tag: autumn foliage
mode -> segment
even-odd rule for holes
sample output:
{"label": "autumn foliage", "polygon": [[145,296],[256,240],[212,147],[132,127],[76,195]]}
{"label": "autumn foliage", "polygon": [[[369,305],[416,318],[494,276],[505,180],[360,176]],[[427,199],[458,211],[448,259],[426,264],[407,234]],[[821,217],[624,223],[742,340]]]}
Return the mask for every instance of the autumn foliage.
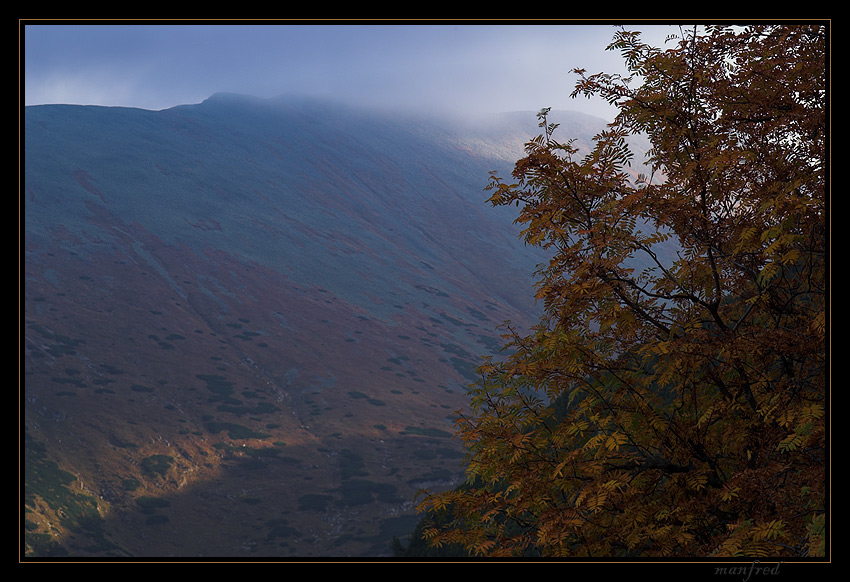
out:
{"label": "autumn foliage", "polygon": [[[432,521],[423,534],[431,545],[458,544],[474,555],[611,557],[818,556],[825,555],[827,363],[826,148],[826,30],[818,25],[689,28],[660,48],[646,45],[638,33],[618,30],[609,48],[620,52],[632,76],[578,73],[574,97],[599,96],[616,105],[620,113],[586,153],[559,139],[547,109],[539,114],[542,135],[528,143],[509,183],[494,174],[489,188],[494,206],[515,205],[526,242],[549,249],[551,260],[540,268],[536,295],[546,310],[538,326],[525,335],[507,327],[505,356],[484,361],[470,414],[459,418],[459,434],[468,449],[468,484],[454,491],[427,494],[420,507]],[[652,143],[646,160],[635,160],[629,140],[640,133]]]}

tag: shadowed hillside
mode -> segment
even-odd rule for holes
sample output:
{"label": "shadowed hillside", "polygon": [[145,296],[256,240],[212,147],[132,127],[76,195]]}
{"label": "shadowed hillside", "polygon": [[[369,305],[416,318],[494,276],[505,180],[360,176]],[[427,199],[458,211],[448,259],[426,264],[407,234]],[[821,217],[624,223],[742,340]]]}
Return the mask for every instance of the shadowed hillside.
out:
{"label": "shadowed hillside", "polygon": [[[203,103],[160,111],[76,106],[27,107],[24,118],[23,429],[27,556],[142,557],[313,557],[390,555],[390,539],[410,533],[415,523],[414,496],[418,487],[452,487],[462,476],[461,445],[453,439],[452,414],[465,406],[465,386],[474,380],[479,357],[500,349],[499,324],[508,319],[524,327],[536,321],[531,274],[543,256],[521,244],[512,214],[488,206],[484,189],[491,169],[507,175],[525,140],[538,132],[533,112],[455,124],[387,116],[298,99],[265,100],[217,94]],[[564,133],[587,139],[605,123],[579,115],[560,120]]]}

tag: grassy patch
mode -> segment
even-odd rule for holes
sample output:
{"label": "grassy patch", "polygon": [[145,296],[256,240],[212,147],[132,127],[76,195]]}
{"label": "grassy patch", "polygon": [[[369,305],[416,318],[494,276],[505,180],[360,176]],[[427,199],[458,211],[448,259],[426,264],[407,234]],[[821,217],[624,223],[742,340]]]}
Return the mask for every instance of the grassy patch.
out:
{"label": "grassy patch", "polygon": [[84,388],[86,385],[82,379],[78,378],[54,377],[50,379],[53,382],[63,384],[71,384],[78,387]]}
{"label": "grassy patch", "polygon": [[173,458],[167,455],[156,454],[142,459],[141,464],[142,470],[148,474],[165,476],[173,461]]}
{"label": "grassy patch", "polygon": [[151,496],[143,496],[136,499],[136,503],[142,513],[149,514],[153,514],[158,509],[169,507],[171,503],[167,500],[162,498]]}
{"label": "grassy patch", "polygon": [[225,378],[219,375],[207,374],[199,374],[195,377],[205,382],[209,391],[213,393],[212,401],[219,401],[229,398],[233,392],[233,382],[229,381]]}
{"label": "grassy patch", "polygon": [[298,537],[302,534],[294,527],[289,524],[288,520],[284,519],[275,519],[266,521],[265,524],[269,529],[267,535],[267,539],[270,541],[277,538]]}
{"label": "grassy patch", "polygon": [[355,476],[366,476],[369,474],[363,468],[365,464],[361,456],[354,452],[348,449],[343,449],[340,454],[340,464],[342,475],[342,479],[345,480]]}
{"label": "grassy patch", "polygon": [[70,338],[60,334],[54,334],[37,324],[30,324],[28,327],[40,335],[55,342],[50,344],[46,349],[49,354],[57,358],[66,355],[75,355],[77,346],[86,342],[83,340]]}
{"label": "grassy patch", "polygon": [[223,431],[227,431],[231,439],[261,439],[268,438],[270,435],[256,431],[246,427],[237,424],[222,422],[212,421],[205,424],[207,430],[212,434],[217,434]]}
{"label": "grassy patch", "polygon": [[238,464],[241,469],[246,470],[258,470],[265,469],[268,465],[268,464],[258,459],[254,458],[249,458],[247,459],[240,460]]}
{"label": "grassy patch", "polygon": [[454,436],[449,432],[441,429],[413,427],[414,426],[407,426],[402,434],[407,434],[418,435],[442,438],[451,438]]}
{"label": "grassy patch", "polygon": [[237,406],[229,404],[222,404],[217,407],[218,411],[234,414],[240,417],[246,414],[252,415],[269,414],[277,412],[280,410],[278,407],[268,402],[260,402],[253,406]]}
{"label": "grassy patch", "polygon": [[347,506],[363,505],[371,503],[377,500],[382,502],[393,503],[400,501],[396,494],[397,488],[390,484],[373,482],[368,480],[357,479],[343,482],[339,490],[342,496],[341,504]]}
{"label": "grassy patch", "polygon": [[302,511],[325,511],[332,500],[331,495],[319,494],[307,494],[298,498],[298,509]]}
{"label": "grassy patch", "polygon": [[[32,511],[39,505],[47,507],[61,526],[86,537],[91,545],[89,549],[97,551],[114,549],[114,545],[107,541],[103,529],[103,522],[94,498],[76,493],[68,487],[77,479],[70,473],[63,470],[54,462],[47,458],[47,446],[34,440],[25,431],[24,448],[24,495],[27,511]],[[36,526],[30,525],[25,533],[25,552],[27,556],[58,556],[67,555],[67,550],[50,533],[38,532]]]}

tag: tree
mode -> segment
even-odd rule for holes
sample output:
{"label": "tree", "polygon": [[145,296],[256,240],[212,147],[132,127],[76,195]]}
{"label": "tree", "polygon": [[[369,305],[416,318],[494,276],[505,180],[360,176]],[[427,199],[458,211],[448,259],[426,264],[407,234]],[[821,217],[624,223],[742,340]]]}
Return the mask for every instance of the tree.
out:
{"label": "tree", "polygon": [[[510,184],[494,174],[489,187],[493,206],[516,205],[525,242],[548,249],[552,259],[539,268],[536,295],[545,308],[540,323],[526,335],[506,327],[506,356],[485,359],[472,392],[472,411],[458,420],[458,433],[468,449],[468,487],[426,495],[419,508],[436,519],[423,533],[432,545],[460,544],[475,555],[618,556],[821,556],[825,554],[826,280],[826,29],[818,25],[710,26],[684,30],[667,50],[646,45],[638,33],[619,29],[608,49],[620,51],[631,76],[580,71],[573,96],[599,96],[618,107],[619,113],[586,154],[558,139],[547,108],[538,114],[543,133],[528,143]],[[640,134],[651,141],[644,172],[632,165],[631,137]]]}

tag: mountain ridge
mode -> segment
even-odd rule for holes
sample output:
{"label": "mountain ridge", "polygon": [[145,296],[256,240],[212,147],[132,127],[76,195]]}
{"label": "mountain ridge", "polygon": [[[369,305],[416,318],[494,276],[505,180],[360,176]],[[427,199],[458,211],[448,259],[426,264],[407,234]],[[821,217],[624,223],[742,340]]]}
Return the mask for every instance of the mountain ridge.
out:
{"label": "mountain ridge", "polygon": [[544,255],[522,244],[510,213],[487,205],[484,190],[490,170],[510,172],[510,156],[537,127],[532,114],[526,129],[475,131],[422,118],[399,118],[307,100],[267,100],[215,94],[204,102],[160,111],[63,105],[26,107],[23,134],[23,409],[27,556],[122,557],[339,557],[388,555],[391,537],[412,532],[414,491],[425,482],[449,488],[462,477],[462,447],[451,438],[454,412],[466,407],[465,385],[474,381],[478,357],[500,351],[499,323],[533,326],[538,312],[532,298],[533,271]]}

